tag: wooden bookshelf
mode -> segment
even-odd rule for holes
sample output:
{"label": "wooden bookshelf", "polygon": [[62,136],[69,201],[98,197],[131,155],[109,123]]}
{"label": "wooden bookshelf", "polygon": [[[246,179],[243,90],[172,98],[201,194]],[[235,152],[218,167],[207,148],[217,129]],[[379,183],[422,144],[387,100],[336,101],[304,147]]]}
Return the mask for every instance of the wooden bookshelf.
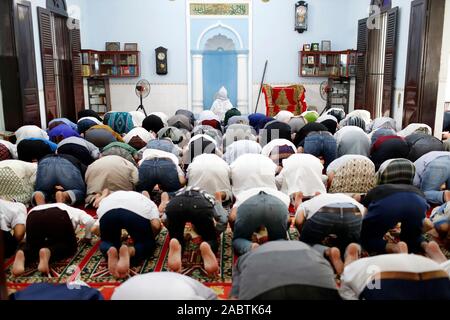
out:
{"label": "wooden bookshelf", "polygon": [[82,71],[83,77],[89,78],[94,77],[120,78],[135,77],[140,77],[140,51],[107,51],[85,50],[81,50],[82,66]]}
{"label": "wooden bookshelf", "polygon": [[343,51],[299,51],[299,76],[303,77],[345,78],[354,77],[356,74],[356,50],[347,50]]}
{"label": "wooden bookshelf", "polygon": [[94,78],[92,77],[87,79],[88,88],[88,92],[89,108],[95,111],[101,116],[110,111],[111,111],[111,104],[110,93],[109,78]]}

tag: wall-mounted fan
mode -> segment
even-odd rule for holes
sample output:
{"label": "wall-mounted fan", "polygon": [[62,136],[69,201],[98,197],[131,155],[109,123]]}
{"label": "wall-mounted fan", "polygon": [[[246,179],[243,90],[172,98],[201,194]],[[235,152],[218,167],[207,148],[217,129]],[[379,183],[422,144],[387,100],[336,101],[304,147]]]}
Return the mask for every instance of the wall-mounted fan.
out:
{"label": "wall-mounted fan", "polygon": [[147,115],[146,111],[143,105],[143,99],[147,98],[149,95],[151,91],[151,87],[150,83],[146,80],[142,78],[136,85],[135,91],[137,96],[140,98],[140,104],[138,108],[137,107],[137,111],[142,110],[145,115],[146,117]]}

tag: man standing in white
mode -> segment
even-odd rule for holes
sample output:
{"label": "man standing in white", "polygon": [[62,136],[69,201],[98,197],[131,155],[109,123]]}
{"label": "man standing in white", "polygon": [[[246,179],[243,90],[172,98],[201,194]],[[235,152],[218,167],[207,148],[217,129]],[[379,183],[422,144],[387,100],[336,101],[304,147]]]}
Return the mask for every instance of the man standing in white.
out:
{"label": "man standing in white", "polygon": [[234,107],[228,97],[228,93],[226,88],[222,86],[215,96],[215,100],[211,108],[211,111],[219,117],[221,121],[223,121],[225,117],[226,112]]}

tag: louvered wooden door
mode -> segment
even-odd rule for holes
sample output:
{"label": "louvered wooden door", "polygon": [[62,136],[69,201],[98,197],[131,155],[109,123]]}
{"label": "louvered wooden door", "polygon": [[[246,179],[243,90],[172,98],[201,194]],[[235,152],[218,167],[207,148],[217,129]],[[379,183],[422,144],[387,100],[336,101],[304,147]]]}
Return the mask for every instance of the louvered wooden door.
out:
{"label": "louvered wooden door", "polygon": [[31,3],[27,1],[14,0],[14,21],[15,39],[16,51],[18,62],[20,90],[21,92],[21,108],[23,123],[25,125],[36,125],[40,126],[40,119],[39,100],[37,76],[35,58],[34,38],[33,34],[32,13]]}
{"label": "louvered wooden door", "polygon": [[357,68],[356,77],[355,100],[355,109],[366,109],[366,78],[367,58],[368,34],[367,19],[363,19],[358,21],[358,29],[357,52]]}
{"label": "louvered wooden door", "polygon": [[20,88],[18,62],[15,45],[14,26],[14,19],[12,1],[0,1],[0,22],[1,26],[0,31],[0,80],[2,95],[3,113],[5,129],[9,131],[16,131],[22,124],[21,95]]}
{"label": "louvered wooden door", "polygon": [[[358,25],[357,56],[357,68],[355,94],[355,109],[363,109],[369,111],[373,117],[378,116],[376,111],[379,107],[381,102],[381,112],[383,116],[391,116],[392,113],[395,77],[395,63],[398,29],[397,25],[398,17],[398,6],[384,13],[387,18],[381,17],[382,21],[387,21],[379,24],[382,29],[369,29],[367,23],[367,19],[359,20]],[[381,47],[383,39],[385,42],[385,52],[380,54]],[[386,35],[385,39],[381,37],[386,30]],[[383,60],[381,59],[384,54],[384,65],[381,64]],[[382,89],[382,95],[378,92]]]}
{"label": "louvered wooden door", "polygon": [[42,63],[44,79],[44,86],[47,114],[47,122],[57,117],[66,117],[75,122],[77,112],[84,109],[84,91],[80,55],[81,47],[79,21],[71,21],[69,30],[66,16],[54,15],[48,10],[38,7],[39,15],[41,42]]}
{"label": "louvered wooden door", "polygon": [[81,37],[79,28],[80,24],[78,20],[74,20],[72,24],[73,28],[69,30],[69,34],[71,49],[72,73],[73,84],[74,100],[75,110],[78,114],[78,112],[85,109],[84,90],[83,80],[82,75],[81,52]]}
{"label": "louvered wooden door", "polygon": [[38,7],[41,54],[45,97],[46,109],[46,117],[47,123],[55,118],[59,117],[57,101],[57,94],[55,72],[52,29],[52,14],[49,10]]}
{"label": "louvered wooden door", "polygon": [[408,52],[406,69],[403,118],[403,126],[413,123],[424,123],[434,128],[435,122],[440,66],[442,43],[443,26],[445,6],[445,0],[416,0],[411,3]]}
{"label": "louvered wooden door", "polygon": [[387,15],[386,40],[384,64],[383,95],[382,102],[382,115],[386,117],[390,117],[394,114],[393,110],[394,94],[394,87],[396,78],[396,74],[395,70],[396,66],[396,54],[397,42],[398,28],[397,24],[398,18],[398,7],[388,10]]}

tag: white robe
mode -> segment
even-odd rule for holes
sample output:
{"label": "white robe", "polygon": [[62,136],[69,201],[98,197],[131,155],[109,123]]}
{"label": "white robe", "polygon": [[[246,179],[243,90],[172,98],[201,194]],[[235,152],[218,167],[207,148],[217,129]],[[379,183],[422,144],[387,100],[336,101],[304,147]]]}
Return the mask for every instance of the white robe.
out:
{"label": "white robe", "polygon": [[233,106],[228,97],[228,93],[225,87],[222,87],[218,92],[216,95],[216,99],[213,104],[210,110],[216,114],[222,122],[225,118],[225,116],[226,112],[233,108]]}

